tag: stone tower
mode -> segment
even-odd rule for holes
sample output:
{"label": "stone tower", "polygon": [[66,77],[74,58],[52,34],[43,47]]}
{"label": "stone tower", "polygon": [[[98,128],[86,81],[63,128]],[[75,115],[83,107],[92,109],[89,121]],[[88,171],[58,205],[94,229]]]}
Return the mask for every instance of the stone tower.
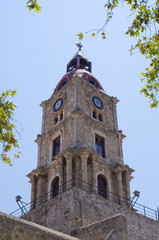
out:
{"label": "stone tower", "polygon": [[[42,129],[36,140],[38,147],[38,157],[37,168],[28,174],[31,184],[31,210],[24,218],[55,229],[68,233],[80,227],[91,223],[96,220],[104,219],[105,215],[99,214],[100,208],[106,199],[112,203],[122,204],[126,207],[130,207],[130,183],[132,170],[128,165],[124,165],[122,149],[122,141],[125,136],[118,129],[116,106],[118,102],[117,98],[108,96],[97,79],[91,74],[91,62],[89,62],[80,48],[67,66],[67,72],[57,85],[51,97],[47,100],[41,103],[43,111]],[[91,210],[91,205],[98,203],[98,213]],[[89,202],[89,206],[82,210],[82,201]],[[96,203],[91,202],[93,198],[97,198]]]}

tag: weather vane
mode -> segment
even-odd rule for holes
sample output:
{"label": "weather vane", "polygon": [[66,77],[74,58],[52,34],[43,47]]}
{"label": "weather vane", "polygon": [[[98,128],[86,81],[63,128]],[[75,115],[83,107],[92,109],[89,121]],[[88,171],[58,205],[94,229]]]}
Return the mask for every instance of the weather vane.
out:
{"label": "weather vane", "polygon": [[81,43],[76,43],[76,45],[79,49],[80,51],[82,47],[83,47]]}

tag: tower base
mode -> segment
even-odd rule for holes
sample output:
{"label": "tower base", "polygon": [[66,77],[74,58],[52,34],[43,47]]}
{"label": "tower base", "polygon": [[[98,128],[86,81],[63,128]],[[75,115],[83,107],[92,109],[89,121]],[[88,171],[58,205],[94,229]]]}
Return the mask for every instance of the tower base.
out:
{"label": "tower base", "polygon": [[[110,234],[118,234],[118,236],[120,231],[121,236],[128,236],[120,239],[127,239],[132,240],[145,239],[143,240],[155,239],[155,240],[159,239],[159,222],[138,213],[125,206],[118,205],[118,204],[106,199],[102,196],[84,191],[84,190],[73,187],[63,193],[38,206],[22,217],[22,218],[53,229],[61,232],[76,236],[77,238],[84,239],[94,239],[98,240],[105,239],[104,232]],[[98,229],[99,235],[95,234],[96,229]],[[109,227],[109,229],[105,229]],[[92,236],[91,231],[93,234]]]}

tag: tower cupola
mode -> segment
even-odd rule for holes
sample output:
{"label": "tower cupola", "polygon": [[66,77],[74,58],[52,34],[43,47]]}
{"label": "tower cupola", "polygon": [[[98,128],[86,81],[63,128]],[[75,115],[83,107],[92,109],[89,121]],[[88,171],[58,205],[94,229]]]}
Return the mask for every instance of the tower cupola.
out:
{"label": "tower cupola", "polygon": [[92,63],[89,61],[88,60],[84,54],[81,50],[82,46],[81,44],[76,44],[79,49],[78,51],[70,61],[67,65],[67,72],[69,72],[73,70],[80,69],[84,69],[90,72],[91,72],[92,68],[91,70]]}
{"label": "tower cupola", "polygon": [[81,51],[82,46],[79,42],[79,44],[76,44],[79,49],[77,52],[67,65],[67,72],[59,82],[54,90],[53,95],[63,88],[66,85],[73,79],[76,75],[83,79],[83,80],[92,86],[103,92],[104,92],[104,90],[101,85],[99,81],[93,76],[91,72],[92,70],[92,63],[86,58],[85,54]]}

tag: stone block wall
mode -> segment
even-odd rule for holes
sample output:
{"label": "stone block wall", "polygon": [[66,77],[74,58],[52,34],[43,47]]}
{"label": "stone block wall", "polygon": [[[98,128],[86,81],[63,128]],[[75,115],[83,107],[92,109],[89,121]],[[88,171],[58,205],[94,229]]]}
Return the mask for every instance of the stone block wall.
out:
{"label": "stone block wall", "polygon": [[77,238],[69,236],[64,234],[45,227],[37,225],[37,224],[13,217],[7,214],[0,212],[0,240],[78,240]]}
{"label": "stone block wall", "polygon": [[[81,190],[82,189],[73,188],[52,199],[26,214],[23,218],[51,228],[65,233],[70,234],[77,230],[87,226],[101,221],[107,218],[112,217],[118,214],[122,214],[126,219],[128,234],[127,240],[159,240],[159,222],[144,216],[135,212],[131,210],[126,207],[119,205],[109,200],[105,199],[101,196]],[[101,240],[100,236],[97,240]]]}
{"label": "stone block wall", "polygon": [[111,217],[93,224],[91,224],[85,227],[81,228],[77,231],[76,230],[75,235],[79,237],[80,239],[85,240],[125,240],[128,238],[127,229],[127,225],[125,216],[120,215],[116,215],[118,216]]}

